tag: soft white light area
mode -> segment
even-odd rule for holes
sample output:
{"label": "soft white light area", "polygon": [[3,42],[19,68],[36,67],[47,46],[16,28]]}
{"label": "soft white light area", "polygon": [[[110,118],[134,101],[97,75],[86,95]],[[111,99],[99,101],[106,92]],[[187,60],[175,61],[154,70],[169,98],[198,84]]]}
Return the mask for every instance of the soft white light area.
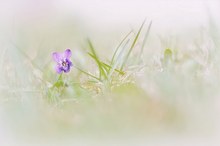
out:
{"label": "soft white light area", "polygon": [[32,1],[24,0],[17,1],[13,0],[1,0],[0,11],[0,22],[9,25],[17,21],[21,21],[24,19],[50,17],[61,17],[67,14],[71,16],[80,18],[84,22],[89,25],[97,27],[101,29],[105,29],[109,27],[123,25],[121,26],[134,25],[138,25],[146,18],[153,21],[155,29],[159,31],[165,29],[169,31],[175,28],[178,29],[182,28],[195,27],[206,25],[208,16],[211,15],[218,20],[219,16],[220,0],[61,0],[46,0],[48,1],[40,0],[37,1],[31,0]]}
{"label": "soft white light area", "polygon": [[82,17],[88,23],[89,23],[105,27],[105,26],[111,24],[118,25],[122,23],[137,24],[141,22],[146,18],[153,20],[155,26],[159,29],[172,29],[173,27],[178,28],[191,26],[192,27],[199,26],[206,23],[207,19],[207,14],[209,11],[212,15],[216,14],[217,16],[219,10],[220,4],[218,0],[208,0],[210,1],[204,0],[85,0],[75,1],[65,0],[60,2],[58,7],[66,9],[67,11],[75,13]]}

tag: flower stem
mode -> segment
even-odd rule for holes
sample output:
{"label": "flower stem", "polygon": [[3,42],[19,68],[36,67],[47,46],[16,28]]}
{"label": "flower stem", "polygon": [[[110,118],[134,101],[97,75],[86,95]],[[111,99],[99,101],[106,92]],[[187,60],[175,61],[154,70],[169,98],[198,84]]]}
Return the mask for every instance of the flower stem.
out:
{"label": "flower stem", "polygon": [[62,82],[62,73],[61,73],[58,78],[56,82],[53,84],[52,89],[57,86],[59,86],[60,82]]}

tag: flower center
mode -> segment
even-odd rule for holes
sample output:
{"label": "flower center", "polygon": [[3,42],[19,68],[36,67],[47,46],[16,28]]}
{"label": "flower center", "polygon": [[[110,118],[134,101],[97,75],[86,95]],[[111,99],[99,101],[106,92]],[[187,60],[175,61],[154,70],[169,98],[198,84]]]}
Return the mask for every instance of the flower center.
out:
{"label": "flower center", "polygon": [[65,61],[63,61],[62,64],[62,66],[66,67],[67,66],[67,62]]}

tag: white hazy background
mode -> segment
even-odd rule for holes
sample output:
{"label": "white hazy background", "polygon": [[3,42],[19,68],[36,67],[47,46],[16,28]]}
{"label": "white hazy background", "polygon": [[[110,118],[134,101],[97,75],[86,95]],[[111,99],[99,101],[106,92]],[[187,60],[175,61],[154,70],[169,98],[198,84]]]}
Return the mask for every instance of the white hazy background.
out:
{"label": "white hazy background", "polygon": [[[107,29],[110,25],[111,27],[115,25],[115,27],[122,26],[132,25],[139,24],[146,18],[154,21],[154,28],[159,31],[165,30],[168,31],[178,28],[192,27],[196,27],[206,25],[207,21],[208,15],[211,15],[217,19],[215,20],[219,20],[220,2],[219,0],[61,0],[1,0],[0,9],[0,21],[3,26],[13,25],[21,21],[43,21],[43,18],[59,17],[65,14],[75,17],[77,17],[88,25],[102,29]],[[40,18],[41,20],[35,19]]]}

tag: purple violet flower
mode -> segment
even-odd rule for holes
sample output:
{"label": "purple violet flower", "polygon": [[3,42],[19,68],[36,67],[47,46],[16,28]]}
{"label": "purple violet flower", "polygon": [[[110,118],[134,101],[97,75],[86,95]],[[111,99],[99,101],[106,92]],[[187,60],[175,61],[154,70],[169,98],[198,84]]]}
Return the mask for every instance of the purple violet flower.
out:
{"label": "purple violet flower", "polygon": [[57,73],[60,74],[63,72],[66,73],[68,73],[73,64],[72,63],[70,60],[71,54],[72,54],[70,49],[66,49],[63,53],[54,52],[52,55],[52,56],[54,60],[57,64],[55,68]]}

